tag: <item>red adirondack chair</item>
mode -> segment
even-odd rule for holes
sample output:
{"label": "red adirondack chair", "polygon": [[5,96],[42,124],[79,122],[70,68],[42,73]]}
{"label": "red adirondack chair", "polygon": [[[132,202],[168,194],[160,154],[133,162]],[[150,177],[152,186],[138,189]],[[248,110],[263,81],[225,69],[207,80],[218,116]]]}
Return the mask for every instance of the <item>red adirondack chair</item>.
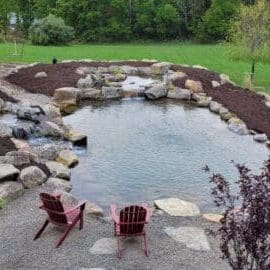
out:
{"label": "red adirondack chair", "polygon": [[59,247],[63,242],[71,230],[76,224],[80,220],[79,228],[83,230],[83,212],[85,208],[86,200],[79,203],[75,207],[69,208],[64,207],[61,201],[60,202],[61,193],[59,193],[52,195],[45,193],[40,193],[40,198],[43,204],[39,207],[48,213],[48,217],[45,222],[41,228],[37,233],[34,238],[34,240],[38,239],[49,223],[59,226],[66,227],[66,229],[63,235],[57,243],[55,247]]}
{"label": "red adirondack chair", "polygon": [[129,237],[142,236],[144,239],[144,251],[146,256],[148,256],[148,252],[147,245],[145,225],[149,222],[152,213],[151,209],[148,208],[147,204],[143,204],[139,206],[138,205],[134,205],[126,207],[120,211],[119,215],[117,215],[117,205],[111,205],[111,216],[114,222],[114,236],[117,237],[117,253],[119,258],[121,258],[120,243],[120,237]]}

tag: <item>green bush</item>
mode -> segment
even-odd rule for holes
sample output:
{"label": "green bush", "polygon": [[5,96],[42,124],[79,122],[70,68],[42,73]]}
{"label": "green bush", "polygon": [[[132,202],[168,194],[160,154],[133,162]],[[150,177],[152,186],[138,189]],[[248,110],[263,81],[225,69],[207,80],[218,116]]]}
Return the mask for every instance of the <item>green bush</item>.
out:
{"label": "green bush", "polygon": [[211,6],[206,12],[201,21],[194,27],[193,32],[195,33],[195,37],[200,41],[205,42],[218,41],[226,39],[230,28],[230,21],[235,15],[239,7],[239,0],[213,0]]}
{"label": "green bush", "polygon": [[63,19],[50,14],[50,15],[42,19],[34,21],[29,30],[29,37],[32,43],[36,45],[58,45],[65,44],[72,40],[74,36],[74,32],[72,27],[65,25],[65,23]]}

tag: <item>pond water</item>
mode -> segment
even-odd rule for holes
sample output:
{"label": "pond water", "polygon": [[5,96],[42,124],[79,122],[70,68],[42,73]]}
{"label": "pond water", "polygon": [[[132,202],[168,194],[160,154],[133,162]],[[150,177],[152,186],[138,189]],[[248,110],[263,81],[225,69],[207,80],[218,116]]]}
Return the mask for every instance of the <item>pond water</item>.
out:
{"label": "pond water", "polygon": [[112,102],[87,105],[64,119],[65,123],[88,134],[88,149],[78,148],[74,149],[80,158],[80,163],[72,172],[73,194],[80,197],[97,203],[104,207],[108,206],[112,203],[123,204],[146,201],[150,202],[158,198],[177,197],[197,203],[204,210],[211,210],[213,207],[208,176],[202,169],[206,164],[214,171],[227,175],[232,182],[236,180],[236,172],[230,161],[245,163],[255,170],[261,167],[263,160],[267,159],[269,151],[264,145],[253,142],[252,136],[240,136],[228,131],[227,126],[217,115],[211,113],[206,109],[199,108],[184,104],[167,101],[150,102],[145,100],[134,100],[130,99]]}

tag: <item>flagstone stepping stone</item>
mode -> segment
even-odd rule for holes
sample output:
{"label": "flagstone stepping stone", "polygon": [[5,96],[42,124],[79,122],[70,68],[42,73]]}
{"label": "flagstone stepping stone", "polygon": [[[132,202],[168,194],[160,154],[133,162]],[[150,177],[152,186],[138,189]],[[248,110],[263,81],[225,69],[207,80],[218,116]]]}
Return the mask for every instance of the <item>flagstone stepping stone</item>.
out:
{"label": "flagstone stepping stone", "polygon": [[197,205],[193,203],[175,198],[170,198],[166,199],[154,200],[154,205],[159,209],[163,210],[171,216],[196,216],[200,215],[200,211]]}
{"label": "flagstone stepping stone", "polygon": [[116,239],[110,238],[103,238],[99,240],[95,242],[95,243],[90,249],[90,253],[99,255],[110,254],[115,254],[116,252],[117,242],[116,244]]}
{"label": "flagstone stepping stone", "polygon": [[205,213],[204,215],[203,213],[203,218],[207,220],[208,221],[216,223],[219,223],[220,221],[223,217],[223,216],[219,214],[209,213]]}
{"label": "flagstone stepping stone", "polygon": [[177,228],[171,227],[166,227],[164,231],[168,235],[173,239],[178,242],[185,244],[189,249],[200,251],[210,251],[210,247],[206,236],[203,229],[196,227],[181,227]]}

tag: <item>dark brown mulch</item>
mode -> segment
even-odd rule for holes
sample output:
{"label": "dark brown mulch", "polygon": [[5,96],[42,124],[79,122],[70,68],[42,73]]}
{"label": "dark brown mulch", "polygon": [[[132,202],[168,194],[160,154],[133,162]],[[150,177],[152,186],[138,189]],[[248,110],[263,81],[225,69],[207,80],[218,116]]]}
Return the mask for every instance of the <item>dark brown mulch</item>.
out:
{"label": "dark brown mulch", "polygon": [[9,137],[0,137],[0,156],[4,156],[7,152],[14,151],[16,150],[15,144],[11,141]]}
{"label": "dark brown mulch", "polygon": [[[20,86],[30,92],[35,93],[39,93],[44,94],[49,96],[53,96],[55,89],[63,87],[75,87],[77,82],[81,76],[75,73],[75,71],[78,67],[83,66],[99,67],[100,66],[104,67],[108,67],[112,65],[119,65],[142,66],[149,66],[153,64],[152,62],[143,62],[127,61],[125,62],[82,62],[62,63],[54,65],[50,64],[42,64],[31,67],[20,69],[18,73],[11,74],[5,78],[9,82]],[[48,77],[42,78],[34,78],[34,76],[37,72],[41,72],[43,71],[47,73]]]}
{"label": "dark brown mulch", "polygon": [[[198,80],[202,82],[205,92],[216,101],[222,104],[239,117],[244,120],[248,127],[259,132],[265,132],[270,138],[270,109],[266,107],[261,96],[248,90],[228,84],[222,86],[217,88],[212,88],[211,80],[220,81],[218,73],[206,70],[180,66],[181,65],[173,65],[170,69],[183,71],[188,75],[189,79]],[[56,88],[65,87],[74,87],[81,76],[75,73],[76,68],[82,66],[91,66],[96,67],[100,66],[107,67],[114,64],[117,65],[144,66],[149,66],[153,64],[152,62],[143,62],[128,61],[124,62],[90,62],[81,62],[63,63],[55,65],[49,64],[43,64],[32,67],[22,69],[17,73],[9,75],[6,79],[10,82],[18,85],[33,93],[42,93],[51,96],[53,95]],[[34,77],[35,73],[45,71],[49,77],[36,79]],[[184,87],[185,79],[175,81],[175,85],[182,87]]]}
{"label": "dark brown mulch", "polygon": [[[204,90],[208,96],[210,96],[216,101],[222,104],[246,123],[249,129],[252,129],[258,132],[265,133],[270,137],[270,110],[265,104],[263,97],[247,89],[244,89],[240,87],[234,86],[230,84],[226,84],[216,88],[213,88],[211,82],[213,80],[219,81],[219,74],[205,70],[186,67],[175,66],[173,68],[176,70],[180,70],[186,73],[190,79],[197,80],[201,81],[203,85]],[[176,86],[184,87],[185,83],[185,79],[181,79],[174,82]]]}
{"label": "dark brown mulch", "polygon": [[0,98],[4,100],[6,103],[7,101],[10,102],[16,103],[19,101],[14,98],[10,96],[9,96],[3,92],[1,90],[0,93]]}
{"label": "dark brown mulch", "polygon": [[47,176],[47,177],[51,177],[49,176],[51,175],[49,170],[46,165],[41,163],[31,162],[32,163],[24,164],[19,166],[15,166],[17,169],[22,170],[25,168],[32,166],[35,166],[41,169]]}

